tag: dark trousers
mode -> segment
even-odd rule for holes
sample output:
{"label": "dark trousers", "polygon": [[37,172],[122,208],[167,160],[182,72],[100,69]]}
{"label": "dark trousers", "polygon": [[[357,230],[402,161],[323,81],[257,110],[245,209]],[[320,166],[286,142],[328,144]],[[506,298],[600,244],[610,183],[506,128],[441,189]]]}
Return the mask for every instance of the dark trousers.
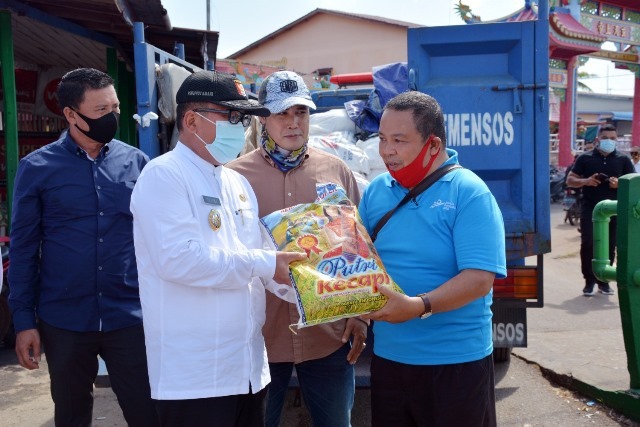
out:
{"label": "dark trousers", "polygon": [[[580,222],[581,236],[581,243],[580,252],[582,273],[585,280],[585,285],[592,285],[596,283],[599,285],[604,285],[607,283],[596,279],[593,272],[592,265],[592,261],[594,257],[593,225],[592,216],[594,206],[583,205]],[[615,216],[610,218],[609,231],[609,256],[610,262],[612,265],[615,259],[616,235],[616,227],[617,221]]]}
{"label": "dark trousers", "polygon": [[155,405],[161,421],[161,426],[168,427],[263,427],[264,423],[266,388],[255,394],[249,394],[185,400],[155,400]]}
{"label": "dark trousers", "polygon": [[143,328],[142,324],[109,332],[74,332],[56,328],[41,321],[38,326],[46,356],[51,383],[51,393],[55,406],[55,425],[63,427],[92,425],[93,393],[93,386],[98,370],[98,355],[105,361],[109,374],[110,383],[129,426],[136,427],[159,426],[158,419],[150,393]]}
{"label": "dark trousers", "polygon": [[371,402],[373,427],[451,427],[455,426],[476,427],[496,427],[495,385],[492,355],[478,361],[451,365],[410,365],[394,362],[374,355],[371,366]]}

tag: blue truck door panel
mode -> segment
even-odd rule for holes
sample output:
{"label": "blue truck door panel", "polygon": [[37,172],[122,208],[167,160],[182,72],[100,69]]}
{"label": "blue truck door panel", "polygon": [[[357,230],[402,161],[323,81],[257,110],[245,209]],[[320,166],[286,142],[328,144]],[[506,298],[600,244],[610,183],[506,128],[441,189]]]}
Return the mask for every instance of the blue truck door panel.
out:
{"label": "blue truck door panel", "polygon": [[[504,218],[507,237],[507,257],[513,259],[548,252],[550,248],[548,177],[548,116],[547,95],[548,66],[536,67],[535,55],[542,55],[536,48],[535,21],[522,22],[408,29],[408,52],[409,86],[436,98],[442,106],[447,128],[447,146],[458,151],[461,164],[477,173],[487,184],[498,201]],[[544,121],[544,128],[533,125],[538,121]],[[545,144],[544,153],[537,144]],[[541,68],[546,75],[539,76]],[[541,176],[543,168],[547,175]],[[548,55],[545,47],[543,54]]]}

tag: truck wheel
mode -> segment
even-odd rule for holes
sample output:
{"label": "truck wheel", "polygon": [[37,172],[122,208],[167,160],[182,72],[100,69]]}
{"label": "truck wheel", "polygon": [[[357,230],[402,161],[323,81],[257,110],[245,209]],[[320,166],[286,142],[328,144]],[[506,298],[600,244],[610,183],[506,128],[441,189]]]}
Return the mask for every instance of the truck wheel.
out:
{"label": "truck wheel", "polygon": [[512,348],[508,347],[504,348],[502,347],[500,348],[494,348],[493,356],[494,362],[495,363],[501,363],[508,362],[510,358]]}

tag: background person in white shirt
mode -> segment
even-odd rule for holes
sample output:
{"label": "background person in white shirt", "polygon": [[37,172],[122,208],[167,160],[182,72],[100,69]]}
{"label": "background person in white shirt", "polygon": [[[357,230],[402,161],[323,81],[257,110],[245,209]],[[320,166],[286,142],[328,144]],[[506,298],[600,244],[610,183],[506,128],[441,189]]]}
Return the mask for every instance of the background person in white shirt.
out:
{"label": "background person in white shirt", "polygon": [[138,267],[151,390],[163,426],[263,426],[265,387],[270,381],[265,345],[261,331],[265,318],[265,298],[263,281],[273,279],[280,283],[289,283],[289,262],[306,258],[304,253],[263,251],[256,198],[248,182],[241,175],[221,165],[236,157],[244,143],[244,127],[253,115],[267,116],[270,112],[257,102],[248,100],[240,82],[230,75],[213,71],[201,71],[187,77],[176,95],[179,140],[174,150],[155,159],[146,166],[133,191],[131,207],[134,217],[134,239]]}

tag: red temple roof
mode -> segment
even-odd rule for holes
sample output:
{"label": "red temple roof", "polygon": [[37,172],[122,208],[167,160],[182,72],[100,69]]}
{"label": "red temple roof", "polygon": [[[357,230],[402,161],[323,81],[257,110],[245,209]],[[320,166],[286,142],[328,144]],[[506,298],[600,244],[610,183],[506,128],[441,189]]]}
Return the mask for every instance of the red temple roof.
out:
{"label": "red temple roof", "polygon": [[535,13],[533,8],[522,8],[513,15],[509,17],[503,19],[507,22],[519,22],[535,20],[537,19],[537,8]]}
{"label": "red temple roof", "polygon": [[549,14],[550,30],[550,37],[549,46],[551,57],[561,59],[568,59],[576,55],[584,54],[599,51],[601,44],[607,40],[606,36],[602,36],[590,30],[582,25],[569,14],[560,11],[556,11]]}
{"label": "red temple roof", "polygon": [[[549,14],[550,32],[550,40],[549,45],[551,57],[559,59],[568,59],[574,56],[590,53],[600,50],[600,45],[607,40],[606,36],[602,36],[595,32],[585,27],[568,13],[568,10],[563,8],[557,8]],[[537,4],[529,7],[524,7],[510,15],[489,22],[516,22],[531,21],[537,19],[538,15],[537,10]]]}
{"label": "red temple roof", "polygon": [[550,13],[550,24],[554,30],[563,35],[571,38],[594,42],[599,44],[605,42],[607,38],[585,27],[573,18],[574,17],[567,13],[552,12],[554,13]]}

